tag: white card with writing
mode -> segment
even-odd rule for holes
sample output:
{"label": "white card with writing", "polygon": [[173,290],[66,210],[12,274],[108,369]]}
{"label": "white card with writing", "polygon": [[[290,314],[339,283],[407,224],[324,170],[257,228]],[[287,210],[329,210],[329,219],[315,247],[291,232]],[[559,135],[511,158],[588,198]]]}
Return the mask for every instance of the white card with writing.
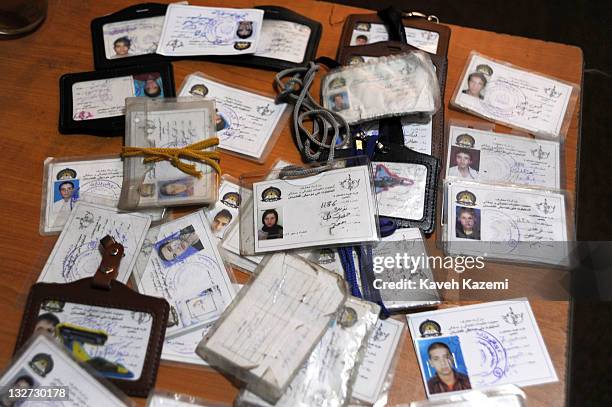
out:
{"label": "white card with writing", "polygon": [[151,17],[124,21],[120,21],[104,24],[102,29],[104,41],[105,53],[107,59],[114,59],[140,55],[153,54],[156,52],[160,36],[163,28],[164,16]]}
{"label": "white card with writing", "polygon": [[557,139],[561,138],[562,129],[573,90],[572,86],[563,82],[496,61],[479,54],[472,52],[469,57],[464,77],[460,80],[458,88],[452,103],[458,107],[490,120],[496,121],[512,127],[522,129],[535,134],[539,134]]}
{"label": "white card with writing", "polygon": [[562,264],[567,261],[567,245],[568,235],[565,198],[563,194],[552,191],[514,187],[506,187],[454,180],[447,182],[446,206],[447,220],[447,249],[449,253],[483,255],[491,257],[558,264]]}
{"label": "white card with writing", "polygon": [[[356,24],[351,37],[350,45],[363,45],[386,41],[389,39],[386,26],[384,24],[361,22]],[[439,33],[431,31],[405,26],[404,30],[406,34],[406,39],[408,44],[427,52],[434,54],[438,51]]]}
{"label": "white card with writing", "polygon": [[47,400],[42,401],[30,400],[24,402],[14,399],[12,402],[6,399],[8,394],[0,395],[0,403],[7,406],[18,405],[28,406],[33,405],[56,405],[76,407],[94,405],[103,399],[105,406],[114,407],[125,406],[126,402],[116,395],[117,390],[111,391],[103,384],[76,362],[61,346],[48,336],[37,334],[27,346],[21,350],[18,356],[0,378],[0,388],[11,387],[17,389],[36,389],[43,386],[51,386],[58,389],[57,395],[52,388],[43,389],[61,398],[61,387],[65,387],[67,397],[60,401],[55,402]]}
{"label": "white card with writing", "polygon": [[428,172],[427,167],[421,164],[410,163],[378,162],[371,162],[373,168],[374,176],[375,191],[378,205],[379,215],[397,218],[419,220],[423,219],[427,181],[427,176]]}
{"label": "white card with writing", "polygon": [[[148,249],[148,261],[144,269],[135,269],[138,292],[148,295],[165,298],[171,306],[166,335],[168,339],[196,329],[216,320],[235,296],[235,292],[217,247],[218,239],[213,236],[210,226],[201,210],[157,227],[157,236]],[[146,251],[141,254],[147,256]]]}
{"label": "white card with writing", "polygon": [[284,179],[258,182],[253,184],[254,199],[253,212],[255,244],[255,253],[261,253],[281,250],[357,242],[377,241],[376,214],[376,206],[373,200],[369,169],[366,165],[327,171],[316,175],[295,179]]}
{"label": "white card with writing", "polygon": [[[339,406],[344,405],[349,396],[350,381],[353,369],[358,368],[360,361],[359,353],[367,343],[367,337],[378,320],[379,307],[374,304],[352,297],[348,297],[344,311],[339,318],[332,322],[304,365],[292,381],[283,395],[273,406],[278,407],[317,406],[325,403]],[[240,393],[241,402],[252,405],[272,406],[248,390]]]}
{"label": "white card with writing", "polygon": [[486,182],[519,184],[556,189],[560,188],[560,144],[552,141],[538,140],[451,125],[450,129],[447,155],[446,178],[461,178]]}
{"label": "white card with writing", "polygon": [[73,121],[89,120],[119,116],[125,114],[125,99],[134,96],[136,92],[134,80],[133,76],[123,76],[114,78],[77,82],[72,85],[72,101]]}
{"label": "white card with writing", "polygon": [[[45,301],[40,308],[35,331],[48,329],[50,325],[55,325],[55,334],[58,340],[63,342],[69,352],[73,352],[75,358],[79,358],[106,377],[132,381],[139,380],[142,374],[154,316],[145,312],[139,312],[130,310],[73,303],[68,302],[64,303],[51,299],[52,306],[47,307]],[[85,336],[88,340],[81,340]]]}
{"label": "white card with writing", "polygon": [[[203,342],[198,345],[197,353],[212,364],[236,372],[238,378],[247,382],[247,388],[263,398],[279,398],[307,358],[346,299],[346,288],[341,277],[298,257],[283,253],[267,257],[253,281],[242,289],[241,295]],[[264,394],[261,386],[268,388],[274,394]]]}
{"label": "white card with writing", "polygon": [[404,323],[390,318],[385,320],[379,320],[369,338],[364,358],[358,369],[357,377],[352,389],[352,398],[368,403],[374,404],[379,398],[387,380],[389,371],[394,360],[399,342],[404,331]]}
{"label": "white card with writing", "polygon": [[276,105],[273,98],[260,95],[225,85],[200,75],[192,74],[187,77],[184,85],[178,96],[202,95],[215,100],[216,112],[215,123],[217,134],[220,140],[219,148],[246,156],[248,158],[259,160],[265,151],[287,106],[285,103]]}
{"label": "white card with writing", "polygon": [[527,299],[514,299],[445,309],[408,315],[407,320],[423,376],[427,395],[431,397],[449,392],[473,389],[480,389],[508,384],[523,386],[533,385],[559,381],[529,303]]}
{"label": "white card with writing", "polygon": [[108,234],[124,247],[124,254],[118,271],[117,280],[125,284],[129,277],[150,225],[152,219],[149,215],[138,213],[121,213],[115,208],[80,201],[76,203],[37,281],[41,282],[66,283],[93,276],[98,268],[102,259],[100,248],[100,240]]}
{"label": "white card with writing", "polygon": [[158,54],[169,56],[209,55],[223,55],[252,54],[256,52],[258,46],[264,11],[256,9],[241,9],[206,7],[170,4],[167,9],[163,29],[157,50]]}
{"label": "white card with writing", "polygon": [[[45,207],[42,213],[41,232],[46,233],[60,232],[68,219],[71,211],[78,200],[97,203],[102,203],[106,206],[117,207],[123,179],[123,162],[121,158],[112,158],[76,161],[58,161],[48,158],[44,163],[49,165],[46,170]],[[152,220],[160,220],[163,216],[163,210],[151,209],[144,212],[152,216]]]}
{"label": "white card with writing", "polygon": [[289,21],[270,19],[264,19],[258,46],[255,56],[276,59],[296,63],[300,63],[304,60],[304,56],[307,49],[311,31],[310,27],[305,25]]}

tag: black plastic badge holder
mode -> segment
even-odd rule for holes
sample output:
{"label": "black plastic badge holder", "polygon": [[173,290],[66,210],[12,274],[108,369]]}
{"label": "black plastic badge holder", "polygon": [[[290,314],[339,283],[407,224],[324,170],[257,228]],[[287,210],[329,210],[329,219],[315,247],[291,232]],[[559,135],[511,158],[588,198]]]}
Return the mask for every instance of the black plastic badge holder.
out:
{"label": "black plastic badge holder", "polygon": [[149,73],[158,74],[161,79],[161,88],[163,92],[163,97],[175,97],[175,85],[172,65],[168,63],[159,63],[157,64],[141,65],[117,69],[66,74],[61,76],[59,81],[60,93],[59,132],[63,134],[88,134],[100,136],[123,136],[125,128],[125,108],[121,114],[109,117],[75,120],[73,109],[73,86],[78,83],[131,76],[136,76]]}

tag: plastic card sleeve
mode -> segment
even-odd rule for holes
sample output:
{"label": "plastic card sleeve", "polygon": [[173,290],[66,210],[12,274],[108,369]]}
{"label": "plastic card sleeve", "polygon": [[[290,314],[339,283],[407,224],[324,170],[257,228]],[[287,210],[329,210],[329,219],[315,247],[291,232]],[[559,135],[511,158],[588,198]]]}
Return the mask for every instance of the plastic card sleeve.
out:
{"label": "plastic card sleeve", "polygon": [[[240,253],[240,239],[238,217],[237,215],[235,218],[236,221],[229,225],[223,235],[222,242],[220,246],[220,250],[225,259],[231,264],[241,270],[249,273],[254,272],[258,264],[262,261],[263,257],[258,255],[248,256],[242,256]],[[222,177],[229,185],[234,184],[238,186],[237,192],[240,199],[240,205],[237,206],[242,208],[246,211],[252,211],[253,202],[251,194],[245,195],[240,195],[239,181],[225,175]],[[280,169],[286,166],[294,165],[286,161],[278,159],[272,167],[274,169]],[[225,195],[220,192],[220,195]]]}
{"label": "plastic card sleeve", "polygon": [[428,55],[421,51],[412,51],[407,53],[379,58],[369,62],[337,68],[329,72],[322,80],[321,87],[322,103],[324,107],[338,113],[351,125],[371,120],[422,113],[430,116],[437,112],[441,104],[440,90],[434,67]]}
{"label": "plastic card sleeve", "polygon": [[235,279],[230,267],[223,260],[217,248],[218,240],[213,234],[204,214],[201,210],[150,229],[136,261],[132,275],[135,289],[140,293],[164,298],[170,305],[170,315],[166,333],[166,341],[188,334],[193,331],[200,330],[215,321],[234,298],[236,293],[232,283]]}
{"label": "plastic card sleeve", "polygon": [[537,137],[550,139],[559,142],[564,141],[580,92],[579,85],[555,78],[488,57],[473,51],[469,55],[461,77],[451,99],[451,106],[491,121],[530,133]]}
{"label": "plastic card sleeve", "polygon": [[59,79],[60,95],[59,132],[65,134],[82,133],[103,136],[123,136],[125,131],[125,99],[132,97],[142,97],[148,99],[171,97],[175,97],[175,90],[173,70],[170,62],[133,66],[109,70],[64,74]]}
{"label": "plastic card sleeve", "polygon": [[535,139],[529,136],[524,136],[494,132],[492,126],[485,126],[480,122],[466,121],[458,122],[450,120],[448,126],[446,145],[446,156],[444,168],[445,178],[503,184],[524,185],[528,187],[541,187],[555,189],[565,188],[564,154],[563,145],[554,141]]}
{"label": "plastic card sleeve", "polygon": [[390,390],[393,383],[396,368],[400,358],[400,351],[403,347],[407,336],[404,322],[390,318],[378,321],[369,336],[364,358],[358,369],[357,376],[351,395],[350,406],[382,406],[387,405]]}
{"label": "plastic card sleeve", "polygon": [[62,405],[78,405],[77,400],[86,405],[93,405],[100,400],[104,400],[105,405],[110,407],[125,406],[135,406],[136,404],[89,365],[77,359],[67,351],[65,347],[58,343],[56,339],[44,333],[39,332],[32,336],[14,356],[11,362],[0,374],[0,403],[5,406],[40,403],[44,405],[58,403]]}
{"label": "plastic card sleeve", "polygon": [[247,283],[199,345],[195,351],[214,367],[246,384],[246,389],[273,404],[281,397],[333,320],[347,298],[347,289],[342,277],[304,259],[288,254],[280,253],[268,257],[259,265],[254,278]]}
{"label": "plastic card sleeve", "polygon": [[243,206],[240,211],[240,254],[245,255],[262,254],[275,251],[323,246],[330,247],[379,240],[378,212],[374,195],[373,181],[369,160],[364,155],[353,158],[337,159],[324,165],[306,166],[291,166],[266,172],[243,174],[241,178],[241,196],[253,195],[252,207]]}
{"label": "plastic card sleeve", "polygon": [[[374,290],[379,291],[385,306],[391,313],[406,312],[416,308],[431,307],[440,304],[440,296],[437,289],[421,288],[420,281],[425,280],[431,282],[436,281],[428,261],[428,254],[422,232],[417,228],[402,228],[395,231],[392,235],[385,237],[379,242],[373,245],[372,252],[374,267],[373,273],[369,275],[371,281],[362,281],[362,284],[370,284]],[[388,259],[394,259],[390,268]],[[399,263],[397,259],[403,259]]]}
{"label": "plastic card sleeve", "polygon": [[372,163],[374,174],[376,198],[380,215],[394,220],[401,227],[418,227],[426,234],[432,233],[435,228],[436,204],[438,188],[439,160],[430,155],[419,153],[403,146],[387,143],[375,152]]}
{"label": "plastic card sleeve", "polygon": [[[182,148],[201,141],[215,137],[214,122],[215,102],[198,98],[184,98],[149,100],[141,98],[131,98],[126,101],[127,106],[125,147],[158,148]],[[164,207],[213,203],[217,198],[219,176],[212,166],[184,158],[180,159],[194,164],[201,173],[201,178],[184,173],[169,162],[164,160],[150,163],[143,163],[143,156],[132,156],[124,158],[124,181],[119,202],[119,208],[127,210],[139,208]],[[210,153],[216,150],[214,146],[206,149]]]}
{"label": "plastic card sleeve", "polygon": [[261,163],[265,161],[286,124],[292,107],[286,103],[280,104],[275,104],[275,99],[267,94],[242,86],[226,82],[206,75],[200,72],[195,72],[185,77],[178,96],[204,97],[215,100],[215,129],[220,140],[219,149],[242,158]]}
{"label": "plastic card sleeve", "polygon": [[[273,405],[277,407],[312,406],[320,405],[324,403],[334,406],[341,406],[347,403],[353,383],[365,352],[368,338],[378,320],[379,306],[375,304],[353,297],[349,297],[346,303],[314,349],[304,365],[288,387],[285,394]],[[271,405],[249,391],[243,390],[235,402],[237,406],[253,406],[266,407]]]}
{"label": "plastic card sleeve", "polygon": [[473,390],[458,394],[441,396],[433,400],[413,401],[410,405],[404,404],[397,407],[469,407],[476,406],[499,407],[527,407],[527,397],[523,391],[518,387],[513,385],[504,385],[483,390]]}
{"label": "plastic card sleeve", "polygon": [[114,13],[93,19],[91,23],[92,45],[95,66],[96,70],[115,68],[132,65],[156,63],[171,59],[155,53],[162,29],[167,6],[166,4],[150,3],[142,3],[130,6]]}
{"label": "plastic card sleeve", "polygon": [[563,268],[570,267],[573,241],[575,241],[574,221],[574,199],[570,191],[529,187],[505,184],[481,183],[453,179],[445,181],[444,186],[445,201],[443,211],[444,224],[441,240],[446,255],[482,255],[488,260],[539,265],[546,265]]}
{"label": "plastic card sleeve", "polygon": [[[77,201],[82,201],[100,204],[111,207],[117,207],[123,179],[123,162],[119,156],[113,155],[98,156],[64,157],[63,158],[49,157],[45,159],[44,166],[42,187],[40,225],[39,230],[41,235],[57,234],[61,231]],[[151,216],[153,221],[159,221],[163,219],[165,214],[165,208],[159,208],[142,211]]]}
{"label": "plastic card sleeve", "polygon": [[211,401],[198,397],[187,394],[156,390],[151,393],[147,399],[146,407],[190,407],[194,406],[209,407],[231,407],[231,404]]}

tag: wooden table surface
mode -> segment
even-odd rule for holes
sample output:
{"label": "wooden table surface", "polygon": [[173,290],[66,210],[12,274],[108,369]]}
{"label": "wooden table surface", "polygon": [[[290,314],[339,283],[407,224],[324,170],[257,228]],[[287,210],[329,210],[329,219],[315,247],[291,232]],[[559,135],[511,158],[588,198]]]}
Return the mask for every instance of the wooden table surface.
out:
{"label": "wooden table surface", "polygon": [[[57,238],[39,236],[38,230],[41,199],[43,164],[44,158],[119,153],[122,143],[122,138],[105,138],[83,135],[60,135],[57,130],[59,107],[58,79],[63,73],[94,70],[89,23],[93,18],[117,11],[134,3],[126,0],[89,1],[73,0],[50,0],[48,17],[42,27],[30,36],[14,40],[0,41],[0,77],[5,90],[0,102],[0,171],[4,178],[0,200],[3,220],[0,224],[0,253],[2,271],[0,309],[4,322],[0,327],[0,368],[9,362],[11,357],[28,289],[37,277]],[[576,47],[451,26],[452,31],[448,59],[448,76],[445,101],[447,106],[469,52],[474,49],[489,56],[575,83],[580,83],[582,74],[582,52]],[[567,359],[568,305],[566,301],[531,300],[532,307],[559,377],[559,383],[524,388],[531,406],[563,405],[565,400]],[[343,23],[347,15],[369,11],[322,2],[281,0],[263,1],[234,0],[229,2],[190,1],[194,5],[245,7],[272,3],[286,7],[321,22],[324,28],[318,54],[334,57]],[[214,371],[185,365],[161,362],[156,388],[192,394],[212,400],[231,402],[238,391],[229,381]],[[273,72],[198,61],[182,61],[173,63],[177,89],[187,74],[199,71],[228,82],[244,85],[274,95],[272,87]],[[404,403],[425,398],[424,386],[410,338],[405,338],[390,397],[391,404]],[[223,154],[222,168],[235,177],[244,172],[270,167],[278,157],[297,162],[299,158],[288,126],[281,135],[267,161],[263,166]],[[577,148],[579,133],[579,106],[576,107],[565,143],[565,189],[575,192]],[[447,109],[446,119],[480,120],[472,116]],[[525,285],[515,285],[513,295],[524,296]],[[499,266],[495,270],[513,274],[515,267]],[[510,129],[498,126],[497,131],[510,133]],[[144,399],[137,399],[138,404],[144,405]]]}

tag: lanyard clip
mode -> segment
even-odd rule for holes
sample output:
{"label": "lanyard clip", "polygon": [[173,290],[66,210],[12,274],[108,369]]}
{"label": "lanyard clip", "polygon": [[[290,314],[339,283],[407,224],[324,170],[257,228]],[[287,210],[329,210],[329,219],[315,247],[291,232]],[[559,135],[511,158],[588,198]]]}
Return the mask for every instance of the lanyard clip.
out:
{"label": "lanyard clip", "polygon": [[421,18],[425,19],[430,22],[439,23],[439,19],[437,16],[433,15],[427,15],[423,13],[416,11],[412,11],[410,12],[404,12],[402,13],[402,17],[407,18]]}

